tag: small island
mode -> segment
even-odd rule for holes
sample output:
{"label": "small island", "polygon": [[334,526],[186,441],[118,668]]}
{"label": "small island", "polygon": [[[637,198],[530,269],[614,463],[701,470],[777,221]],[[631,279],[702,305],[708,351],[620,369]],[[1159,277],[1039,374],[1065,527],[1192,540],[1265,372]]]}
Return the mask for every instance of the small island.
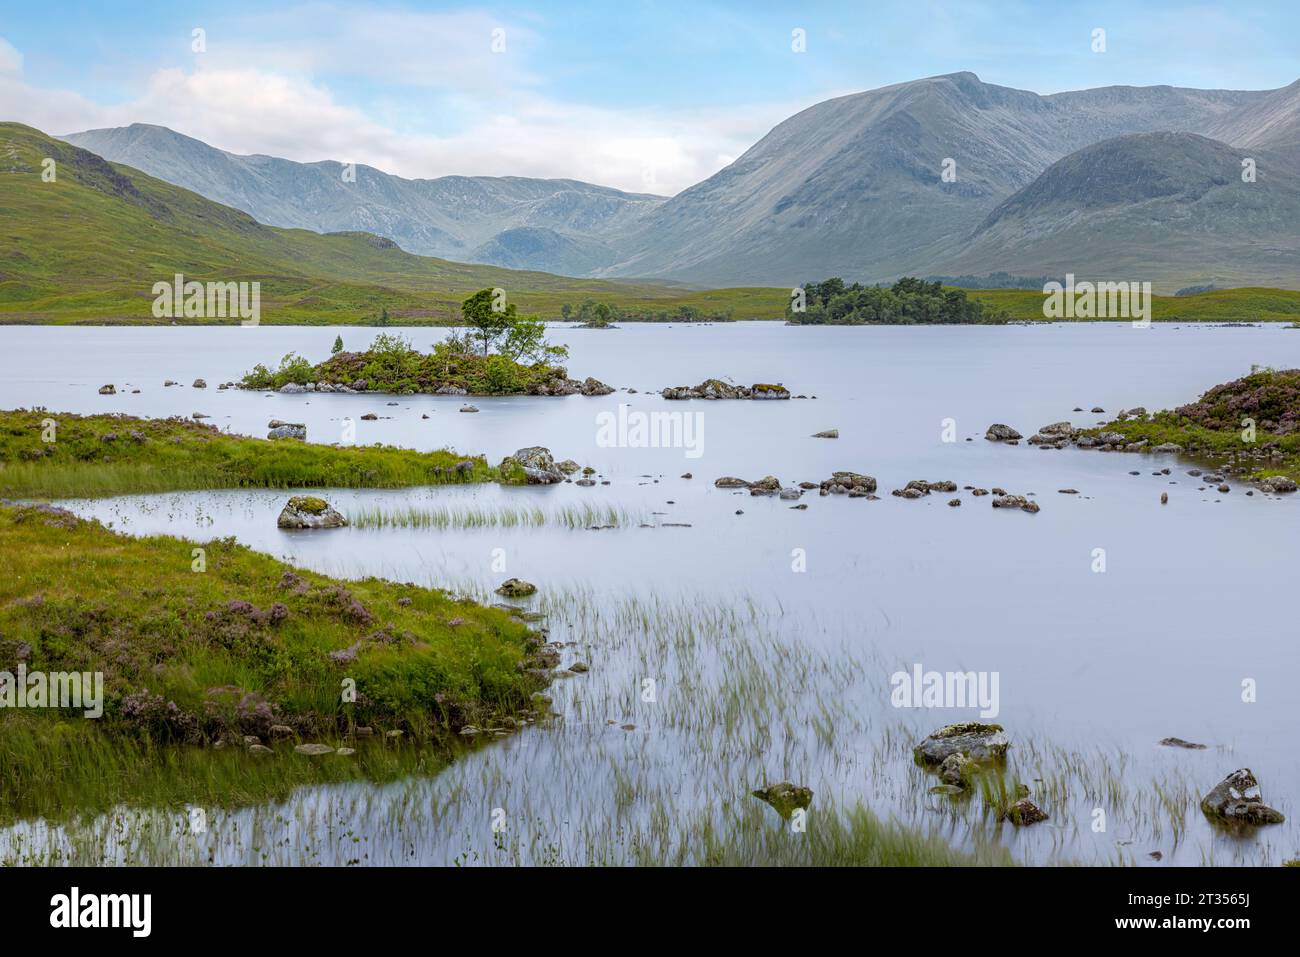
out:
{"label": "small island", "polygon": [[545,323],[536,317],[518,315],[514,304],[505,304],[499,290],[482,289],[462,303],[465,332],[453,332],[426,353],[419,352],[406,337],[381,332],[364,351],[345,351],[341,337],[336,339],[332,356],[315,364],[293,352],[283,357],[274,371],[260,363],[238,383],[242,388],[279,391],[284,393],[319,392],[496,396],[513,395],[607,395],[614,390],[595,378],[571,379],[562,363],[568,356],[567,347],[547,341]]}

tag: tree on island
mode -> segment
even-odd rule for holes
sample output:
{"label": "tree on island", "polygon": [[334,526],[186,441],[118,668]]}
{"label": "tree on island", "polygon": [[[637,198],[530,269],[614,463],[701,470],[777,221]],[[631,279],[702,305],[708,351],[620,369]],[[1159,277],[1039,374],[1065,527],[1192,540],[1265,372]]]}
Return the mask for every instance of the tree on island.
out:
{"label": "tree on island", "polygon": [[481,289],[462,303],[462,315],[466,324],[470,329],[469,338],[481,345],[482,355],[486,357],[495,348],[498,354],[516,363],[560,361],[567,356],[567,347],[551,345],[545,338],[545,323],[536,316],[520,316],[514,304],[505,302],[504,292],[498,289]]}

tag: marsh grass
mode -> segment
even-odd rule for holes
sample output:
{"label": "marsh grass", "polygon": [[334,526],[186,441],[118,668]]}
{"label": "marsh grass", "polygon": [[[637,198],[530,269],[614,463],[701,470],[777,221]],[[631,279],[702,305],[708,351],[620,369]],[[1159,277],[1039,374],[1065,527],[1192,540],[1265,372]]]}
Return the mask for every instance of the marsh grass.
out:
{"label": "marsh grass", "polygon": [[349,520],[353,526],[362,529],[405,529],[424,530],[555,527],[569,530],[634,526],[645,522],[644,513],[617,506],[602,507],[586,504],[553,509],[508,507],[504,506],[482,508],[414,505],[399,509],[368,507],[355,511]]}
{"label": "marsh grass", "polygon": [[[542,591],[536,602],[567,665],[577,659],[590,663],[591,672],[558,678],[546,692],[554,700],[552,717],[462,756],[437,775],[383,776],[325,786],[286,774],[287,798],[232,808],[218,783],[209,789],[211,830],[201,837],[179,834],[174,808],[143,814],[133,807],[44,829],[27,822],[0,832],[0,859],[109,863],[571,865],[996,865],[1016,862],[1133,864],[1158,847],[1170,856],[1187,840],[1197,791],[1181,770],[1152,775],[1138,771],[1123,750],[1065,748],[1014,728],[1005,779],[974,785],[958,799],[927,794],[937,778],[912,762],[912,746],[944,718],[901,714],[869,703],[887,701],[886,665],[870,642],[839,640],[835,624],[800,619],[801,641],[789,641],[793,620],[778,606],[744,596],[722,601],[701,596],[630,594],[612,600],[588,589]],[[748,792],[781,779],[809,785],[815,793],[802,832]],[[1022,781],[1050,819],[1023,829],[997,818]],[[1241,846],[1217,851],[1235,860],[1283,859],[1282,848]],[[1091,828],[1093,807],[1105,807],[1110,829],[1098,835]],[[483,586],[461,587],[462,597],[484,601],[492,598]],[[494,809],[504,813],[505,828],[493,830]],[[1202,848],[1200,864],[1214,859],[1216,851]],[[654,680],[653,701],[646,701],[646,678]]]}

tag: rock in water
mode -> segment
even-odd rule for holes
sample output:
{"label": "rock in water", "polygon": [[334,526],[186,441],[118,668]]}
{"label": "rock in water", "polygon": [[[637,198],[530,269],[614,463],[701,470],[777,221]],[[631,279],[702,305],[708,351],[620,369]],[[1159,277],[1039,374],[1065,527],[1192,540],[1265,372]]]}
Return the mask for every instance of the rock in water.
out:
{"label": "rock in water", "polygon": [[831,439],[839,439],[839,434],[838,429],[831,429],[816,433],[811,437]]}
{"label": "rock in water", "polygon": [[107,384],[100,387],[98,391],[100,395],[112,395],[116,394],[116,390],[114,384]]}
{"label": "rock in water", "polygon": [[1048,819],[1048,815],[1027,798],[1022,798],[1000,813],[999,817],[1004,820],[1010,820],[1015,826],[1026,826]]}
{"label": "rock in water", "polygon": [[1206,745],[1192,742],[1176,737],[1167,737],[1158,743],[1163,746],[1187,749],[1202,750],[1206,749]]}
{"label": "rock in water", "polygon": [[752,795],[769,804],[787,821],[796,809],[805,809],[809,807],[814,793],[807,787],[786,782],[782,782],[768,787],[752,791]]}
{"label": "rock in water", "polygon": [[503,472],[510,471],[515,466],[522,468],[528,484],[553,484],[565,481],[565,473],[555,463],[549,449],[542,447],[529,447],[520,449],[502,461],[501,468]]}
{"label": "rock in water", "polygon": [[1018,440],[1022,438],[1021,434],[1009,426],[999,423],[995,423],[989,427],[986,433],[986,439],[993,441],[1003,441]]}
{"label": "rock in water", "polygon": [[751,392],[751,397],[756,400],[790,399],[792,394],[781,384],[770,384],[760,383],[752,385]]}
{"label": "rock in water", "polygon": [[1004,759],[1010,742],[1000,725],[975,722],[964,722],[943,727],[922,740],[914,749],[914,756],[918,762],[927,765],[941,765],[950,755],[959,754],[973,761],[1000,761]]}
{"label": "rock in water", "polygon": [[339,527],[347,525],[347,520],[343,515],[328,504],[325,500],[315,496],[296,496],[290,499],[280,514],[277,521],[278,527],[288,529],[327,528]]}
{"label": "rock in water", "polygon": [[516,598],[528,597],[537,591],[536,585],[517,578],[510,578],[496,589],[497,593],[505,597]]}
{"label": "rock in water", "polygon": [[1201,809],[1210,818],[1221,823],[1233,825],[1265,825],[1285,822],[1284,815],[1263,803],[1260,788],[1252,772],[1246,768],[1233,771],[1201,800]]}

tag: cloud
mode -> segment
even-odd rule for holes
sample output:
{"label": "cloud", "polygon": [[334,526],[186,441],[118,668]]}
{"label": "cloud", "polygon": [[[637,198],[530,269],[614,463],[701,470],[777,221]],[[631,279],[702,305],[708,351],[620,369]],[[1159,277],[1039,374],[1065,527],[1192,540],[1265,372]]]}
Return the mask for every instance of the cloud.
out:
{"label": "cloud", "polygon": [[[654,112],[622,111],[557,101],[533,91],[517,92],[494,109],[462,88],[446,93],[468,120],[443,135],[404,131],[376,120],[360,108],[339,102],[327,86],[307,78],[250,66],[224,66],[226,58],[204,56],[193,68],[167,67],[154,70],[137,99],[110,105],[97,104],[73,92],[39,89],[24,82],[20,72],[0,70],[0,114],[55,134],[141,122],[163,125],[234,153],[264,153],[304,162],[329,159],[360,163],[407,177],[434,177],[448,174],[572,178],[632,191],[671,195],[711,175],[789,113],[808,104],[767,104],[729,112],[724,118],[705,111]],[[19,53],[0,39],[0,64],[22,64]],[[209,34],[210,52],[220,43]]]}

